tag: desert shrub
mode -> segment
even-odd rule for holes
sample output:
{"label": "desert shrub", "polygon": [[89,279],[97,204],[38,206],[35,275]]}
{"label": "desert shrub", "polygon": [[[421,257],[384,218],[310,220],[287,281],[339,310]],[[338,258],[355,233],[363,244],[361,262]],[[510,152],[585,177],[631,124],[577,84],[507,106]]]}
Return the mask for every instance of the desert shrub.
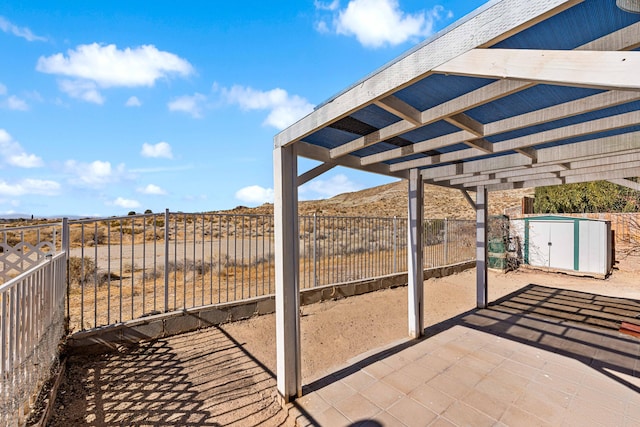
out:
{"label": "desert shrub", "polygon": [[80,229],[72,229],[70,232],[70,242],[73,244],[81,244],[82,242],[82,233]]}
{"label": "desert shrub", "polygon": [[274,262],[275,258],[275,254],[271,253],[269,253],[262,256],[258,257],[255,258],[251,265],[255,266],[263,264],[269,264]]}
{"label": "desert shrub", "polygon": [[69,258],[68,264],[69,268],[69,283],[83,284],[89,282],[93,282],[97,271],[97,267],[94,260],[88,257],[78,257],[74,256]]}
{"label": "desert shrub", "polygon": [[186,264],[186,268],[188,271],[192,271],[202,275],[207,274],[211,269],[211,265],[201,260],[197,260],[194,262],[187,260]]}
{"label": "desert shrub", "polygon": [[152,229],[150,230],[148,229],[145,235],[145,240],[148,241],[159,240],[163,240],[164,236],[164,230],[156,230],[155,234]]}
{"label": "desert shrub", "polygon": [[85,229],[85,242],[91,241],[97,245],[101,245],[106,243],[106,231],[102,228],[96,228],[98,229],[92,228]]}
{"label": "desert shrub", "polygon": [[165,267],[170,272],[179,272],[184,271],[184,265],[182,261],[169,261]]}
{"label": "desert shrub", "polygon": [[221,266],[226,268],[235,267],[243,267],[244,265],[241,260],[236,259],[238,258],[232,258],[228,255],[225,255],[224,259],[221,264]]}
{"label": "desert shrub", "polygon": [[156,269],[145,270],[143,273],[143,280],[150,280],[162,278],[164,276],[164,272],[163,270],[159,268],[154,268]]}
{"label": "desert shrub", "polygon": [[122,272],[127,273],[131,273],[135,272],[138,268],[138,266],[134,263],[126,263],[123,265]]}

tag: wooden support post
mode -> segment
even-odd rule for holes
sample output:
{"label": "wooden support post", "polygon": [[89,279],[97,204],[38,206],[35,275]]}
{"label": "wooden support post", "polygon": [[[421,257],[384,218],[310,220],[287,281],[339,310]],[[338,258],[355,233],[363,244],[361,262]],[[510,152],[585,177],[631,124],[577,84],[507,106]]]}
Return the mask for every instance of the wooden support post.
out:
{"label": "wooden support post", "polygon": [[409,336],[413,338],[418,338],[424,334],[424,315],[423,311],[424,301],[423,254],[423,221],[424,186],[420,172],[416,169],[411,169],[409,175],[408,220],[408,315]]}
{"label": "wooden support post", "polygon": [[277,373],[277,388],[284,400],[290,402],[301,395],[300,336],[300,324],[299,313],[300,301],[298,269],[299,263],[298,238],[297,157],[295,146],[287,146],[274,149],[274,194],[275,265],[276,317]]}
{"label": "wooden support post", "polygon": [[478,186],[476,196],[476,228],[477,232],[476,245],[476,265],[477,273],[476,277],[477,295],[477,308],[486,308],[487,304],[488,294],[487,290],[488,274],[487,262],[488,258],[488,195],[486,186]]}

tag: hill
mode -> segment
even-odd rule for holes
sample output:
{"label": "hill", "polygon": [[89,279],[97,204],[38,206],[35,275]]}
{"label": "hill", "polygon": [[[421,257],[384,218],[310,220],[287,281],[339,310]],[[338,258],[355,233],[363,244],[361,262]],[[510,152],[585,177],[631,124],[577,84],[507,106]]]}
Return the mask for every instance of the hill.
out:
{"label": "hill", "polygon": [[[378,216],[383,217],[396,216],[407,217],[408,182],[404,180],[359,191],[341,194],[328,199],[308,201],[300,201],[299,206],[300,215],[309,215],[314,213],[327,216]],[[475,219],[475,213],[459,190],[430,185],[425,185],[425,218],[442,218]],[[489,192],[489,207],[490,215],[504,214],[505,209],[519,207],[524,196],[533,197],[534,189],[516,190]],[[249,208],[240,206],[230,211],[236,213],[259,214],[271,214],[273,210],[273,204],[265,204],[255,208]],[[475,200],[475,193],[469,192],[470,196]]]}

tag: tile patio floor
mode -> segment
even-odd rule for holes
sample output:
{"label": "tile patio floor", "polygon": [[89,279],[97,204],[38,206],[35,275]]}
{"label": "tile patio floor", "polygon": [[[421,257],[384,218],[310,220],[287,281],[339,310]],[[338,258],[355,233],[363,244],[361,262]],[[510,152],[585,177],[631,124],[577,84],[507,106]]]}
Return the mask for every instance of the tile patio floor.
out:
{"label": "tile patio floor", "polygon": [[621,320],[640,322],[635,318],[640,312],[640,302],[535,285],[531,285],[492,304],[486,309],[471,311],[428,329],[425,339],[400,343],[362,356],[343,369],[306,386],[303,397],[295,401],[290,415],[297,416],[296,425],[350,426],[640,426],[640,340],[617,332]]}

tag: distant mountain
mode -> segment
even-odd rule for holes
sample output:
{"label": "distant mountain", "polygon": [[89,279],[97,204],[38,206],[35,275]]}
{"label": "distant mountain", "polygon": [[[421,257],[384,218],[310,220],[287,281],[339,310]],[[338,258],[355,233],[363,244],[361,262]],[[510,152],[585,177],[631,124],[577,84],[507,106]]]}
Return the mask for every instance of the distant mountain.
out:
{"label": "distant mountain", "polygon": [[[0,221],[4,220],[8,221],[25,220],[31,220],[32,216],[31,214],[17,213],[12,214],[0,214]],[[84,217],[76,215],[63,215],[41,216],[35,216],[34,214],[33,220],[50,220],[61,219],[65,217],[71,219],[79,219]]]}
{"label": "distant mountain", "polygon": [[[327,216],[407,217],[408,184],[405,180],[354,192],[344,193],[328,199],[305,201],[299,202],[299,212],[303,215],[317,214]],[[475,219],[475,213],[459,190],[430,185],[425,185],[424,217],[428,219],[432,218]],[[534,189],[497,191],[489,193],[489,215],[503,215],[507,209],[520,207],[523,197],[533,197]],[[273,214],[273,204],[267,203],[254,208],[239,206],[233,209],[219,212],[245,214]],[[15,221],[19,219],[25,219],[30,220],[31,214],[12,214],[10,215],[0,215],[0,221]],[[86,217],[74,215],[59,215],[61,216],[34,217],[39,220],[53,220],[65,217],[72,219],[78,219]],[[475,199],[475,194],[470,192],[471,199]],[[180,210],[173,208],[172,212]]]}
{"label": "distant mountain", "polygon": [[[340,194],[329,199],[299,202],[299,212],[303,215],[309,215],[315,213],[319,215],[354,216],[372,216],[387,217],[392,216],[407,217],[408,184],[406,180],[392,183],[355,192]],[[425,185],[424,218],[430,218],[475,219],[475,212],[459,190],[430,185]],[[521,206],[522,197],[533,197],[534,189],[521,189],[515,190],[489,192],[489,215],[499,215],[504,214],[505,210]],[[234,213],[261,214],[271,214],[273,210],[273,204],[265,204],[255,208],[238,207],[230,211]],[[475,200],[475,193],[469,192],[470,197]]]}

